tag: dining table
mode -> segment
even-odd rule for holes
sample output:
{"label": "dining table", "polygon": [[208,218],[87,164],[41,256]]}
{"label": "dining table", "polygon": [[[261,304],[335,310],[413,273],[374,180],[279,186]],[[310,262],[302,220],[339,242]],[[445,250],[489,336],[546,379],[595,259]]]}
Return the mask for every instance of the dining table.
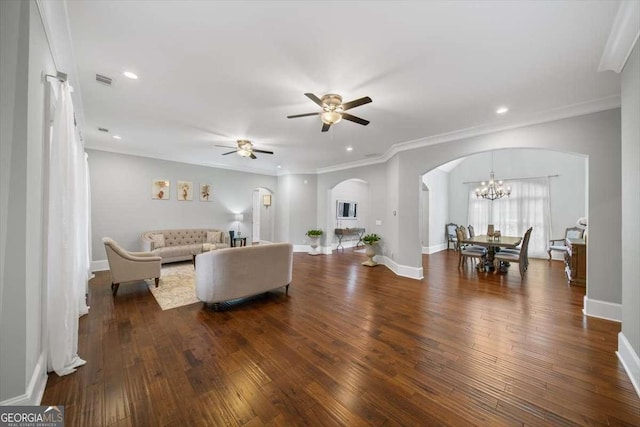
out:
{"label": "dining table", "polygon": [[488,249],[486,266],[491,270],[493,267],[495,252],[501,248],[508,248],[512,249],[517,247],[522,241],[522,236],[513,236],[501,235],[500,237],[496,237],[487,235],[477,235],[473,237],[468,237],[463,240],[461,244],[466,244],[485,247]]}

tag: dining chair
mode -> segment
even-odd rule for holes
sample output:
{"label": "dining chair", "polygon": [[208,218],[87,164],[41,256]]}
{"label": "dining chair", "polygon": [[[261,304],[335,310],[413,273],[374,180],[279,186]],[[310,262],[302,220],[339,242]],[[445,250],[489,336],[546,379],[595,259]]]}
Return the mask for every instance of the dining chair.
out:
{"label": "dining chair", "polygon": [[533,227],[530,227],[525,233],[520,250],[516,252],[504,250],[502,250],[494,255],[494,261],[495,273],[499,272],[501,263],[518,263],[521,279],[523,279],[528,267],[528,248],[530,237]]}
{"label": "dining chair", "polygon": [[[464,262],[465,265],[467,258],[471,258],[473,260],[478,260],[477,267],[479,271],[484,271],[484,266],[486,259],[487,252],[486,248],[469,245],[467,246],[459,245],[459,261],[458,268],[460,268]],[[456,229],[456,236],[459,243],[465,240],[464,233],[464,225]]]}
{"label": "dining chair", "polygon": [[558,251],[566,253],[567,251],[566,240],[567,238],[582,239],[584,235],[584,229],[579,227],[570,227],[566,229],[564,238],[558,239],[550,239],[549,244],[548,251],[549,261],[552,260],[552,251]]}
{"label": "dining chair", "polygon": [[445,237],[447,240],[447,249],[449,249],[450,243],[453,243],[453,246],[454,250],[458,250],[458,242],[456,234],[456,231],[458,227],[457,224],[451,223],[445,225]]}
{"label": "dining chair", "polygon": [[[463,241],[467,240],[468,236],[470,237],[474,237],[475,236],[471,233],[470,232],[467,236],[467,230],[462,224],[459,228],[462,234],[462,239],[463,240],[459,241],[459,246],[463,247],[467,249],[475,250],[483,252],[487,252],[487,248],[482,246],[475,245],[462,243]],[[468,226],[471,227],[472,232],[474,227],[470,226]]]}
{"label": "dining chair", "polygon": [[468,225],[469,237],[473,238],[474,236],[475,238],[475,234],[474,227],[472,225]]}

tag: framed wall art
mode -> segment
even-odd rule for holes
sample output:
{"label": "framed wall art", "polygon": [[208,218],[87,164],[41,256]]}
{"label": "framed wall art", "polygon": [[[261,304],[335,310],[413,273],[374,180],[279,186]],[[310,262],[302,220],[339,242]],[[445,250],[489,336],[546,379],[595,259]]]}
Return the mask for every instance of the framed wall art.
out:
{"label": "framed wall art", "polygon": [[177,183],[178,201],[193,201],[193,183],[188,181],[178,181]]}
{"label": "framed wall art", "polygon": [[152,199],[163,200],[169,200],[170,196],[170,181],[166,180],[158,179],[152,180]]}
{"label": "framed wall art", "polygon": [[200,201],[212,201],[212,188],[211,184],[207,183],[200,183]]}

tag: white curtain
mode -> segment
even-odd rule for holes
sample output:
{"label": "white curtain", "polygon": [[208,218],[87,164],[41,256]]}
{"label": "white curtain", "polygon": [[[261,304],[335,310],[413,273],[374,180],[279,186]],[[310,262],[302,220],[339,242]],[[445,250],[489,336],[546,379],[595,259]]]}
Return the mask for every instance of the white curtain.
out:
{"label": "white curtain", "polygon": [[89,312],[85,297],[87,282],[90,274],[89,253],[89,227],[88,170],[83,146],[76,132],[71,94],[71,88],[68,83],[50,82],[50,94],[54,111],[49,146],[48,208],[47,241],[47,325],[48,371],[54,371],[59,375],[64,375],[74,372],[75,368],[87,363],[77,355],[79,317]]}
{"label": "white curtain", "polygon": [[495,230],[500,230],[503,235],[516,236],[523,236],[528,227],[533,227],[529,244],[529,253],[531,257],[545,257],[549,236],[549,191],[548,178],[517,181],[509,181],[512,191],[511,196],[492,201],[477,198],[475,194],[475,188],[469,190],[469,224],[473,225],[477,234],[486,234],[488,224],[494,224]]}

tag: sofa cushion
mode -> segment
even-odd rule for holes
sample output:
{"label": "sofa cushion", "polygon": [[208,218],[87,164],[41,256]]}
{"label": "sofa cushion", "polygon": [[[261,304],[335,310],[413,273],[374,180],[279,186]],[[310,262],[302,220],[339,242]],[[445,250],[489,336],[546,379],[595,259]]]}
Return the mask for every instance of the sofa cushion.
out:
{"label": "sofa cushion", "polygon": [[152,251],[154,255],[158,255],[164,258],[169,258],[185,256],[192,254],[197,254],[202,253],[202,244],[188,244],[190,245],[174,246],[167,246],[162,248],[156,249]]}
{"label": "sofa cushion", "polygon": [[152,236],[154,249],[162,248],[165,247],[165,238],[163,234],[153,234]]}
{"label": "sofa cushion", "polygon": [[209,243],[222,243],[222,232],[220,231],[207,231],[206,234],[206,242]]}

